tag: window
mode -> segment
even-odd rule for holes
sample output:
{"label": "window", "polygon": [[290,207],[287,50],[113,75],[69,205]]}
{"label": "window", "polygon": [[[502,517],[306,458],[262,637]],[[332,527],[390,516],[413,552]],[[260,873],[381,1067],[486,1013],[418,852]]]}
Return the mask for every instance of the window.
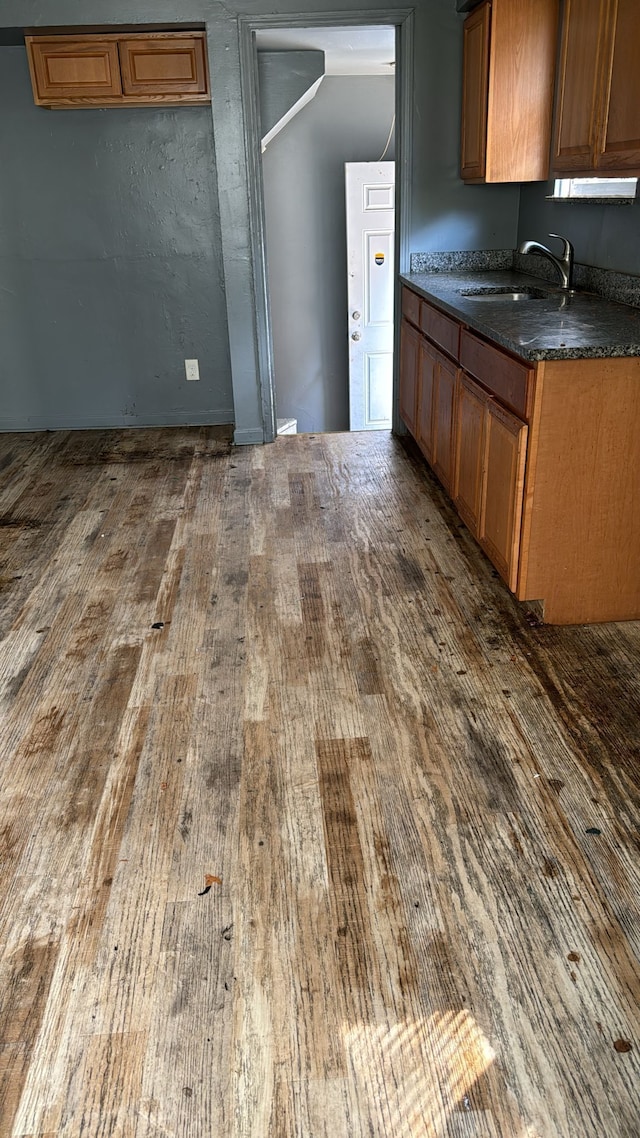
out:
{"label": "window", "polygon": [[635,198],[638,180],[637,178],[619,178],[615,179],[599,178],[569,178],[555,181],[554,196],[560,198],[582,199],[597,198]]}

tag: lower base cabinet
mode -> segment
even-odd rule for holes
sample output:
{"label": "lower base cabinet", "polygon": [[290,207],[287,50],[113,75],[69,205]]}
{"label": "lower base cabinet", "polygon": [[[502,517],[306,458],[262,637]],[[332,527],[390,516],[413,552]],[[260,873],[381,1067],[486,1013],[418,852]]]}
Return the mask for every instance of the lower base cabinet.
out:
{"label": "lower base cabinet", "polygon": [[454,501],[459,514],[518,600],[533,604],[546,623],[579,624],[601,621],[640,620],[640,517],[638,491],[640,481],[640,357],[593,359],[544,360],[533,365],[479,334],[405,287],[403,291],[403,318],[400,399],[400,414],[440,481]]}

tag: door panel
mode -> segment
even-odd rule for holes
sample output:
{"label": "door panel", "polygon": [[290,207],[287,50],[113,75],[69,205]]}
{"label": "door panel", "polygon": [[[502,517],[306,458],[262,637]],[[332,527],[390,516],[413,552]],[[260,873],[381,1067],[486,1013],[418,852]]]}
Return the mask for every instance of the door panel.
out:
{"label": "door panel", "polygon": [[432,464],[433,458],[433,429],[434,395],[436,379],[437,363],[437,354],[426,340],[422,339],[419,356],[418,377],[418,411],[416,439],[428,461]]}
{"label": "door panel", "polygon": [[416,433],[416,411],[418,384],[418,373],[421,337],[408,321],[403,319],[401,327],[401,353],[400,366],[399,409],[401,418],[409,430],[415,437]]}
{"label": "door panel", "polygon": [[36,102],[40,104],[67,98],[115,97],[122,95],[117,42],[88,37],[81,38],[59,36],[48,39],[26,37],[27,46],[34,84]]}
{"label": "door panel", "polygon": [[484,472],[480,519],[479,540],[512,592],[516,590],[524,487],[524,477],[528,428],[526,424],[489,398],[485,423],[486,438],[484,446]]}
{"label": "door panel", "polygon": [[438,354],[438,358],[434,396],[434,413],[433,418],[434,432],[432,462],[434,470],[447,491],[451,492],[453,477],[454,415],[456,384],[458,370],[455,364]]}
{"label": "door panel", "polygon": [[605,22],[608,0],[565,0],[564,17],[558,83],[559,87],[553,167],[557,173],[589,170],[593,168],[596,141],[595,128],[598,111],[598,96],[603,48],[605,44]]}
{"label": "door panel", "polygon": [[604,136],[599,142],[598,168],[604,172],[608,170],[624,173],[626,169],[637,171],[640,167],[640,70],[638,66],[638,48],[640,44],[640,7],[637,0],[617,0],[617,20],[610,64],[610,82],[605,95]]}
{"label": "door panel", "polygon": [[127,96],[173,94],[195,95],[207,93],[207,75],[204,36],[173,34],[169,36],[132,37],[119,43],[122,72],[123,91]]}
{"label": "door panel", "polygon": [[467,375],[461,374],[457,397],[457,415],[453,496],[458,512],[474,535],[478,537],[482,494],[482,482],[484,467],[485,421],[489,397]]}
{"label": "door panel", "polygon": [[[394,236],[395,162],[346,163],[346,192],[348,265],[350,430],[390,429],[392,421],[394,312]],[[415,409],[411,430],[415,429]]]}
{"label": "door panel", "polygon": [[464,180],[481,179],[485,176],[486,164],[487,121],[489,78],[489,46],[491,11],[490,4],[483,4],[467,18],[464,24],[464,62],[461,173]]}

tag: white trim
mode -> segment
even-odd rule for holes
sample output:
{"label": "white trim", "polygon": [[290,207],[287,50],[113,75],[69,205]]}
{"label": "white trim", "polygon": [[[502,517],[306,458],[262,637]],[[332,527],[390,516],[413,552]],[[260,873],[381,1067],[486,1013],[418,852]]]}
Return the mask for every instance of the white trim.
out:
{"label": "white trim", "polygon": [[267,133],[262,139],[261,146],[262,154],[266,151],[267,146],[294,117],[311,102],[317,93],[325,75],[321,75],[315,82],[305,93]]}
{"label": "white trim", "polygon": [[[621,198],[632,198],[636,196],[638,184],[638,179],[633,177],[624,178],[604,177],[557,178],[554,183],[554,196],[558,198],[588,201],[591,196],[601,198],[610,198],[614,200]],[[591,184],[594,188],[593,195],[575,192],[574,187],[575,183],[582,184]],[[607,188],[613,188],[613,193]]]}

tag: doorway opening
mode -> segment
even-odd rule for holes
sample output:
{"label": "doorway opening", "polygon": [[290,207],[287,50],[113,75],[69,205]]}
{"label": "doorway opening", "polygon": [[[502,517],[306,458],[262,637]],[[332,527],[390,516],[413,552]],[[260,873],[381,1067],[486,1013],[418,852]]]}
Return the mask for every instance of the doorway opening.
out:
{"label": "doorway opening", "polygon": [[[252,238],[257,295],[259,364],[266,442],[275,437],[277,430],[309,432],[383,428],[398,425],[394,379],[397,342],[393,319],[397,275],[408,268],[410,77],[403,61],[410,59],[411,13],[397,10],[346,17],[266,17],[245,21],[244,73],[251,186]],[[385,196],[387,217],[370,216],[367,234],[361,226],[354,239],[380,275],[361,272],[361,300],[347,292],[353,268],[347,253],[347,163],[353,171],[369,162],[381,185],[380,193],[360,180],[358,192],[368,198],[370,211]],[[382,302],[385,297],[389,313],[386,345],[382,341]],[[389,208],[396,225],[389,232]],[[350,360],[356,379],[349,383]]]}

